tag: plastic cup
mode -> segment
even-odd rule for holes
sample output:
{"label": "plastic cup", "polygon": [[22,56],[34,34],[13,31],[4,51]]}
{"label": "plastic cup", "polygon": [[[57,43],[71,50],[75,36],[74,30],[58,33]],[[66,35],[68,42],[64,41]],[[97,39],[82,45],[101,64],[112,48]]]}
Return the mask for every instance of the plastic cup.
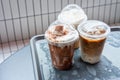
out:
{"label": "plastic cup", "polygon": [[71,68],[73,61],[72,63],[73,59],[74,49],[74,44],[76,40],[77,40],[79,36],[77,32],[71,25],[65,24],[56,24],[57,23],[50,25],[50,26],[46,32],[45,33],[45,38],[47,39],[48,43],[51,56],[52,63],[54,67],[60,70],[65,70],[70,69],[70,66]]}
{"label": "plastic cup", "polygon": [[87,21],[87,17],[82,8],[75,4],[71,4],[69,5],[64,8],[63,9],[59,15],[58,14],[58,19],[60,22],[74,25],[77,30],[78,25],[83,23]]}
{"label": "plastic cup", "polygon": [[[69,24],[74,25],[75,29],[77,29],[78,25],[85,23],[87,21],[87,17],[82,8],[75,4],[71,4],[69,5],[64,8],[63,9],[59,15],[58,14],[58,19],[61,23],[65,23]],[[74,46],[75,50],[77,48],[79,48],[79,40],[77,41],[76,42]]]}
{"label": "plastic cup", "polygon": [[80,38],[81,46],[81,59],[85,62],[92,64],[96,63],[100,61],[100,59],[103,49],[105,42],[107,36],[110,31],[110,27],[106,24],[102,22],[93,20],[90,20],[88,21],[84,24],[83,25],[78,27],[79,34]]}

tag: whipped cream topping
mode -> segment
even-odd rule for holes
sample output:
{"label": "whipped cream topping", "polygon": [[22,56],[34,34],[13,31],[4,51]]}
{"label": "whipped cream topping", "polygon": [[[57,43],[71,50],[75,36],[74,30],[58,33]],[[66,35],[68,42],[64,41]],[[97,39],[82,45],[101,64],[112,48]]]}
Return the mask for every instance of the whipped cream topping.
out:
{"label": "whipped cream topping", "polygon": [[75,9],[71,9],[69,10],[63,11],[59,14],[58,19],[61,23],[62,22],[70,24],[77,24],[86,17],[85,12],[84,14],[83,10]]}
{"label": "whipped cream topping", "polygon": [[70,25],[64,24],[60,24],[56,25],[51,25],[45,33],[45,36],[47,39],[48,40],[51,42],[58,43],[64,43],[73,42],[77,40],[78,38],[78,34],[76,30]]}

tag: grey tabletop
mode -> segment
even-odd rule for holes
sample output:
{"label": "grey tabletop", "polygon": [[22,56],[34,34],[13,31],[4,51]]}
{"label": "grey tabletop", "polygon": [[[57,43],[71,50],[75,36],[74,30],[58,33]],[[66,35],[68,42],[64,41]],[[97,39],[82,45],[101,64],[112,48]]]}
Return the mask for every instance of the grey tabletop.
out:
{"label": "grey tabletop", "polygon": [[[0,65],[0,80],[35,80],[34,70],[32,60],[30,48],[29,44],[28,46],[27,46],[22,49],[18,51],[6,60],[1,64]],[[106,46],[103,52],[107,54],[105,54],[103,55],[107,58],[102,57],[104,58],[102,59],[105,64],[105,67],[107,66],[108,68],[104,68],[104,65],[103,67],[99,67],[98,65],[98,70],[99,68],[101,72],[101,69],[105,69],[107,70],[103,70],[111,75],[112,75],[112,71],[113,69],[115,70],[114,75],[115,76],[111,76],[111,78],[109,79],[114,80],[112,79],[117,80],[115,79],[120,80],[120,78],[118,74],[120,74],[120,60],[119,62],[120,56],[118,55],[120,55],[118,51],[120,50],[120,32],[115,32],[115,36],[114,34],[110,34],[109,38],[110,37],[112,37],[107,40],[107,44],[105,45],[110,45],[112,46],[108,46],[106,50]],[[91,68],[87,70],[89,71],[87,72],[91,73],[94,77],[94,75],[99,75],[93,68],[89,67],[87,68]],[[95,78],[95,80],[99,80],[101,79]],[[113,65],[112,66],[112,67],[108,67],[109,66],[110,65]],[[120,29],[120,28],[116,28],[117,30]],[[102,71],[101,74],[104,74]],[[73,75],[77,73],[75,71],[75,73]],[[104,61],[106,61],[108,62],[104,62]],[[108,64],[109,64],[108,66],[107,63]],[[110,54],[112,55],[109,55]],[[104,60],[105,59],[107,60]],[[101,64],[102,66],[102,63]]]}
{"label": "grey tabletop", "polygon": [[34,80],[34,76],[33,69],[32,61],[31,57],[30,46],[27,46],[22,49],[18,51],[6,60],[1,64],[0,65],[0,80]]}
{"label": "grey tabletop", "polygon": [[120,80],[120,60],[119,62],[120,56],[120,29],[119,27],[113,28],[111,28],[111,32],[108,36],[105,44],[104,49],[101,56],[100,62],[94,65],[91,65],[84,62],[80,59],[80,55],[81,53],[80,49],[76,49],[74,52],[74,56],[73,58],[74,62],[73,65],[70,70],[64,71],[58,70],[53,67],[51,61],[49,49],[46,39],[40,35],[35,36],[31,41],[32,43],[32,47],[31,47],[33,52],[32,53],[32,54],[34,57],[33,63],[35,64],[35,71],[37,76],[36,77],[37,80]]}

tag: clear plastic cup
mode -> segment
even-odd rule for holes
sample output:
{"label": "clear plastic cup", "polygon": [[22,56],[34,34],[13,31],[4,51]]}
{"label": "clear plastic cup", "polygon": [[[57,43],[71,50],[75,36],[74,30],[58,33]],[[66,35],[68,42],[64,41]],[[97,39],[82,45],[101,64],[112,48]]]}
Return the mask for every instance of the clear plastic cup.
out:
{"label": "clear plastic cup", "polygon": [[[71,4],[69,5],[64,8],[63,9],[59,15],[58,14],[58,19],[61,23],[65,23],[69,24],[74,25],[75,29],[77,29],[78,25],[85,23],[87,21],[87,17],[82,8],[75,4]],[[75,48],[79,48],[79,40],[77,41],[76,42],[74,46]]]}
{"label": "clear plastic cup", "polygon": [[48,43],[51,56],[52,63],[54,67],[60,70],[65,70],[70,69],[70,68],[72,65],[73,56],[74,52],[74,44],[76,40],[77,40],[79,36],[77,32],[72,26],[73,25],[65,24],[61,24],[57,22],[56,24],[56,22],[52,24],[45,33],[45,38],[47,39]]}
{"label": "clear plastic cup", "polygon": [[110,27],[106,24],[103,22],[98,21],[94,20],[88,20],[86,23],[81,26],[78,27],[79,34],[80,38],[81,46],[81,58],[82,60],[91,64],[93,64],[99,62],[100,58],[101,55],[104,47],[105,41],[107,36],[110,31]]}
{"label": "clear plastic cup", "polygon": [[59,15],[58,14],[58,19],[60,22],[74,25],[77,30],[78,25],[83,23],[87,21],[87,17],[82,8],[75,4],[71,4],[69,5],[64,8],[63,9]]}

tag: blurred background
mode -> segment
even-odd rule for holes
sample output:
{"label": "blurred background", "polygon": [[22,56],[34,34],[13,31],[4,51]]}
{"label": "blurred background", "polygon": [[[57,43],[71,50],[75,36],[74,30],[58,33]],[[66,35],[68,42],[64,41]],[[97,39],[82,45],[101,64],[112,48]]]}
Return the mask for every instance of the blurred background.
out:
{"label": "blurred background", "polygon": [[29,44],[29,42],[30,38],[36,35],[44,34],[45,31],[52,22],[56,20],[58,15],[60,12],[66,5],[71,4],[76,4],[83,8],[88,17],[89,21],[91,19],[103,21],[111,26],[120,26],[120,0],[0,0],[0,63],[10,56],[18,50]]}

